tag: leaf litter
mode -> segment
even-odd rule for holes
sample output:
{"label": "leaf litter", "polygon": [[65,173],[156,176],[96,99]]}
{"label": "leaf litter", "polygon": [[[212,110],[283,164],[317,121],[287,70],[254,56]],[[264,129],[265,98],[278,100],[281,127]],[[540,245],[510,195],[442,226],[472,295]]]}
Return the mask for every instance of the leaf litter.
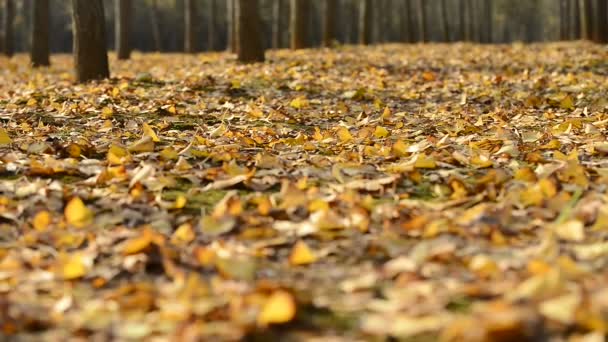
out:
{"label": "leaf litter", "polygon": [[606,283],[608,212],[606,189],[608,183],[605,49],[585,43],[495,46],[457,45],[342,47],[335,50],[270,52],[268,64],[240,65],[226,54],[182,55],[134,55],[133,61],[112,61],[115,78],[98,83],[74,85],[69,56],[55,56],[50,70],[31,71],[24,56],[2,60],[8,67],[0,72],[0,331],[5,336],[54,340],[82,337],[125,340],[154,338],[239,340],[245,338],[296,339],[330,338],[352,340],[385,339],[463,341],[555,339],[573,341],[600,341],[608,331],[608,290]]}

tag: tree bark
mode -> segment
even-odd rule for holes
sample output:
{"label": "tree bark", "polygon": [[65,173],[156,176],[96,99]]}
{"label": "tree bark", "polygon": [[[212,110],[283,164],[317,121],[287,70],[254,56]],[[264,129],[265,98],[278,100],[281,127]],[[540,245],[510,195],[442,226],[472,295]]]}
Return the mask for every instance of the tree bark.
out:
{"label": "tree bark", "polygon": [[592,32],[591,33],[591,28],[589,14],[589,4],[588,0],[579,0],[579,6],[580,26],[581,38],[584,40],[590,40]]}
{"label": "tree bark", "polygon": [[279,49],[283,45],[281,44],[282,28],[281,30],[282,24],[282,0],[273,0],[272,9],[272,47],[275,49]]}
{"label": "tree bark", "polygon": [[236,13],[237,50],[238,60],[245,63],[259,62],[263,62],[265,58],[264,54],[264,50],[261,38],[261,25],[258,10],[258,0],[239,0],[235,3],[237,4]]}
{"label": "tree bark", "polygon": [[[208,16],[207,25],[207,51],[215,51],[216,39],[216,19],[217,5],[215,0],[209,0]],[[192,1],[194,0],[189,0]]]}
{"label": "tree bark", "polygon": [[292,49],[300,49],[309,47],[309,39],[310,7],[310,0],[291,0],[290,30],[291,36],[291,41],[290,45]]}
{"label": "tree bark", "polygon": [[3,49],[4,54],[10,57],[14,55],[14,30],[15,8],[15,4],[13,0],[4,0],[4,18],[3,22],[4,26]]}
{"label": "tree bark", "polygon": [[449,22],[447,14],[447,5],[446,0],[440,0],[439,8],[440,12],[441,24],[441,29],[443,37],[443,41],[445,42],[449,42],[450,40],[449,27]]}
{"label": "tree bark", "polygon": [[232,53],[237,53],[237,42],[236,31],[235,26],[236,28],[236,0],[227,0],[227,38],[228,36],[227,45],[227,50]]}
{"label": "tree bark", "polygon": [[597,43],[604,44],[608,42],[608,3],[604,0],[596,0],[596,7],[595,33],[595,40]]}
{"label": "tree bark", "polygon": [[106,42],[105,24],[103,0],[72,0],[72,10],[74,33],[74,57],[77,81],[80,82],[86,82],[92,80],[109,78],[109,71]]}
{"label": "tree bark", "polygon": [[579,0],[572,0],[572,9],[571,14],[572,22],[571,26],[572,30],[571,35],[572,33],[572,39],[577,40],[581,39],[581,21],[580,23],[581,17],[580,4]]}
{"label": "tree bark", "polygon": [[150,19],[152,28],[152,32],[155,49],[158,52],[162,51],[162,38],[160,24],[160,16],[158,6],[158,0],[152,0],[151,4],[150,13]]}
{"label": "tree bark", "polygon": [[490,45],[493,41],[493,26],[494,22],[493,21],[494,17],[493,0],[485,0],[483,5],[484,11],[485,24],[484,31],[485,35],[484,42]]}
{"label": "tree bark", "polygon": [[419,28],[420,41],[423,42],[427,42],[428,38],[427,39],[426,26],[426,12],[425,1],[423,0],[417,0],[417,13]]}
{"label": "tree bark", "polygon": [[131,32],[131,22],[133,18],[132,14],[133,10],[133,5],[132,0],[115,0],[115,47],[118,60],[126,60],[130,58],[131,52],[130,38]]}
{"label": "tree bark", "polygon": [[331,47],[336,39],[336,30],[337,8],[337,0],[325,0],[323,12],[323,32],[322,47]]}
{"label": "tree bark", "polygon": [[50,31],[50,13],[49,0],[34,0],[33,3],[32,14],[31,47],[30,56],[33,67],[50,66],[49,29]]}
{"label": "tree bark", "polygon": [[184,0],[184,51],[187,53],[196,53],[196,35],[195,18],[196,8],[195,4],[196,0]]}
{"label": "tree bark", "polygon": [[359,19],[359,43],[362,45],[366,45],[371,44],[372,28],[373,8],[371,0],[360,0]]}

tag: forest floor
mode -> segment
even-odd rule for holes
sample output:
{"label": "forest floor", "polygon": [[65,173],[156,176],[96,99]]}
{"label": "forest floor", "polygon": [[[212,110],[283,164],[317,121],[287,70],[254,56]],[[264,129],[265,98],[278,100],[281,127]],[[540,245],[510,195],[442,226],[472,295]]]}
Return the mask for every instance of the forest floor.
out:
{"label": "forest floor", "polygon": [[74,85],[69,56],[54,56],[52,68],[32,72],[24,55],[0,61],[0,334],[17,340],[42,339],[57,341],[72,337],[125,340],[224,340],[343,341],[396,339],[404,341],[519,341],[534,340],[601,341],[608,330],[608,141],[608,50],[585,42],[526,46],[426,45],[269,52],[266,64],[240,65],[228,54],[174,55],[136,54],[130,62],[111,61],[113,78],[96,84]]}

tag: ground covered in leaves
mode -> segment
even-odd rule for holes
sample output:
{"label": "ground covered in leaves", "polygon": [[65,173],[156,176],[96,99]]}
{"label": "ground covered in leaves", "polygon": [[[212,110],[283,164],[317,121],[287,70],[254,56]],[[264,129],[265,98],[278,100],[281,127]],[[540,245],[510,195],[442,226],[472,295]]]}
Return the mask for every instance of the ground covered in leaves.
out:
{"label": "ground covered in leaves", "polygon": [[239,65],[227,54],[181,55],[135,55],[131,62],[112,61],[113,79],[81,86],[73,83],[70,56],[54,56],[52,69],[31,71],[24,56],[0,60],[0,332],[16,340],[84,338],[127,340],[169,338],[179,340],[293,340],[514,341],[536,340],[601,341],[608,330],[608,159],[607,125],[608,53],[604,47],[574,43],[568,44],[496,46],[454,45],[355,47],[296,52],[269,52],[267,64]]}

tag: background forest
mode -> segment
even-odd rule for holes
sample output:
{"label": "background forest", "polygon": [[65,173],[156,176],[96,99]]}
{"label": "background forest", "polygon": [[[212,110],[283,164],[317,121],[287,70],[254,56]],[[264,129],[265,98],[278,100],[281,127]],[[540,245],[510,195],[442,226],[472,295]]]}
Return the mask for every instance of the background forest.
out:
{"label": "background forest", "polygon": [[[463,40],[486,43],[493,43],[553,41],[558,39],[599,38],[606,15],[600,17],[602,1],[588,0],[427,0],[376,0],[372,2],[371,24],[371,43],[433,41],[438,42]],[[184,46],[185,15],[184,0],[135,0],[131,19],[134,50],[144,51],[182,51]],[[227,9],[229,1],[213,0],[195,0],[195,10],[193,28],[197,37],[195,50],[224,50],[228,42]],[[259,4],[264,31],[263,40],[265,47],[286,47],[288,43],[290,10],[288,0],[261,0]],[[13,19],[14,49],[19,52],[28,50],[31,22],[31,0],[3,0],[4,33],[8,22],[7,15]],[[56,52],[70,52],[72,48],[70,1],[51,0],[51,51]],[[360,0],[338,0],[337,29],[336,35],[340,43],[358,43]],[[320,46],[322,33],[322,15],[324,0],[311,0],[310,30],[309,34],[311,46]],[[105,1],[109,47],[114,45],[114,7],[110,1]],[[7,11],[7,4],[15,8]]]}

